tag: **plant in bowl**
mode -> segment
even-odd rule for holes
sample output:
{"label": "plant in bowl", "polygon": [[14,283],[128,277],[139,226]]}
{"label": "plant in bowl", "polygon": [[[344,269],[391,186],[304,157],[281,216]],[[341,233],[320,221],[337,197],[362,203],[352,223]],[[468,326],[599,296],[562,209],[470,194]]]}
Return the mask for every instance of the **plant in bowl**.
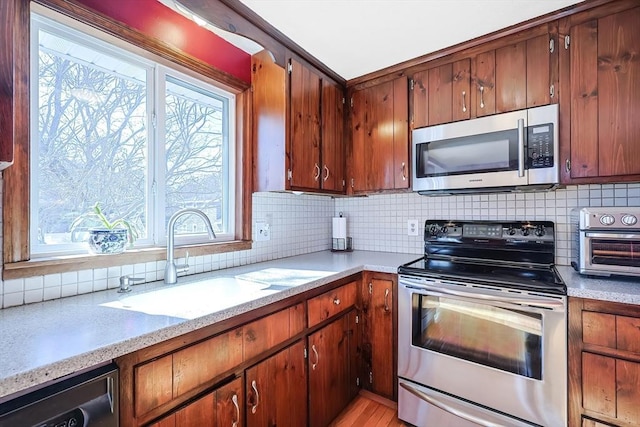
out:
{"label": "plant in bowl", "polygon": [[88,228],[89,238],[88,240],[90,253],[98,254],[113,254],[122,253],[125,249],[128,241],[131,247],[138,236],[136,229],[127,220],[120,218],[110,221],[103,212],[99,202],[96,202],[90,211],[78,216],[71,224],[70,229],[72,233],[82,224],[89,222],[93,224],[99,224],[99,226]]}

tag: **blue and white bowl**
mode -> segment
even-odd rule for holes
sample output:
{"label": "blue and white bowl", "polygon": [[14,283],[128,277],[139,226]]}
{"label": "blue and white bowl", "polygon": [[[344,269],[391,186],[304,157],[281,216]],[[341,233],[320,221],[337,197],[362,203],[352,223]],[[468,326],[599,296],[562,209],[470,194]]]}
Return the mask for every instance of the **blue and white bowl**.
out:
{"label": "blue and white bowl", "polygon": [[124,252],[128,239],[128,229],[111,229],[91,228],[89,231],[89,240],[88,240],[90,252],[94,254],[116,254]]}

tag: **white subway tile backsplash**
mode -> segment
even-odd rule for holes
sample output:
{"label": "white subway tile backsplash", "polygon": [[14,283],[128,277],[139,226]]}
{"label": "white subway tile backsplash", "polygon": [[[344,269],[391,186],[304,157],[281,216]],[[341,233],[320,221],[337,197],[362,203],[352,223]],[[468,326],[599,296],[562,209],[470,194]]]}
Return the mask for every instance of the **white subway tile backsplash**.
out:
{"label": "white subway tile backsplash", "polygon": [[[572,209],[584,206],[640,206],[640,183],[618,184],[570,186],[550,192],[479,194],[452,196],[426,197],[411,193],[372,195],[366,197],[340,198],[304,194],[299,196],[287,193],[254,193],[253,198],[253,220],[267,221],[270,225],[271,241],[253,242],[253,248],[245,251],[189,257],[190,274],[220,269],[329,249],[331,245],[331,218],[343,212],[347,218],[348,232],[356,250],[367,250],[421,254],[423,250],[422,236],[406,236],[407,219],[417,219],[422,223],[427,219],[502,220],[548,220],[556,222],[556,263],[568,266],[573,242],[569,216]],[[138,264],[33,277],[0,282],[0,308],[119,287],[119,276],[127,274],[143,278],[147,281],[163,280],[166,261],[162,260]]]}

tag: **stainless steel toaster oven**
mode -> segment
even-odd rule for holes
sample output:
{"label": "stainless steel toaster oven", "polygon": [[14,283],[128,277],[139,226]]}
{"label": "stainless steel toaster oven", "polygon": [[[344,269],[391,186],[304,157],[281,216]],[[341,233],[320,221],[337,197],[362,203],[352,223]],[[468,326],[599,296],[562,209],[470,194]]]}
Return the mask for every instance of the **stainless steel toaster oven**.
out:
{"label": "stainless steel toaster oven", "polygon": [[580,274],[604,276],[616,275],[633,276],[640,276],[640,207],[588,207],[572,211],[572,221],[575,239],[573,247],[573,256],[572,265]]}

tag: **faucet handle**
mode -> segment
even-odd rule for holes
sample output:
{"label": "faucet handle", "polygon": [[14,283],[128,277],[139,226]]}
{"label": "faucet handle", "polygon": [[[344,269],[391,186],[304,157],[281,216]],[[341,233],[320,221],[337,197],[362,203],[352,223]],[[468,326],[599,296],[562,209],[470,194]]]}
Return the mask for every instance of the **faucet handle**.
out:
{"label": "faucet handle", "polygon": [[189,253],[190,252],[186,251],[184,264],[178,264],[174,267],[176,267],[176,273],[185,273],[189,271],[189,262],[188,264],[189,258]]}
{"label": "faucet handle", "polygon": [[118,293],[123,293],[130,292],[131,290],[130,285],[131,285],[136,282],[142,282],[146,279],[144,278],[138,278],[132,277],[129,275],[124,275],[119,278],[120,283],[120,287],[118,291]]}

